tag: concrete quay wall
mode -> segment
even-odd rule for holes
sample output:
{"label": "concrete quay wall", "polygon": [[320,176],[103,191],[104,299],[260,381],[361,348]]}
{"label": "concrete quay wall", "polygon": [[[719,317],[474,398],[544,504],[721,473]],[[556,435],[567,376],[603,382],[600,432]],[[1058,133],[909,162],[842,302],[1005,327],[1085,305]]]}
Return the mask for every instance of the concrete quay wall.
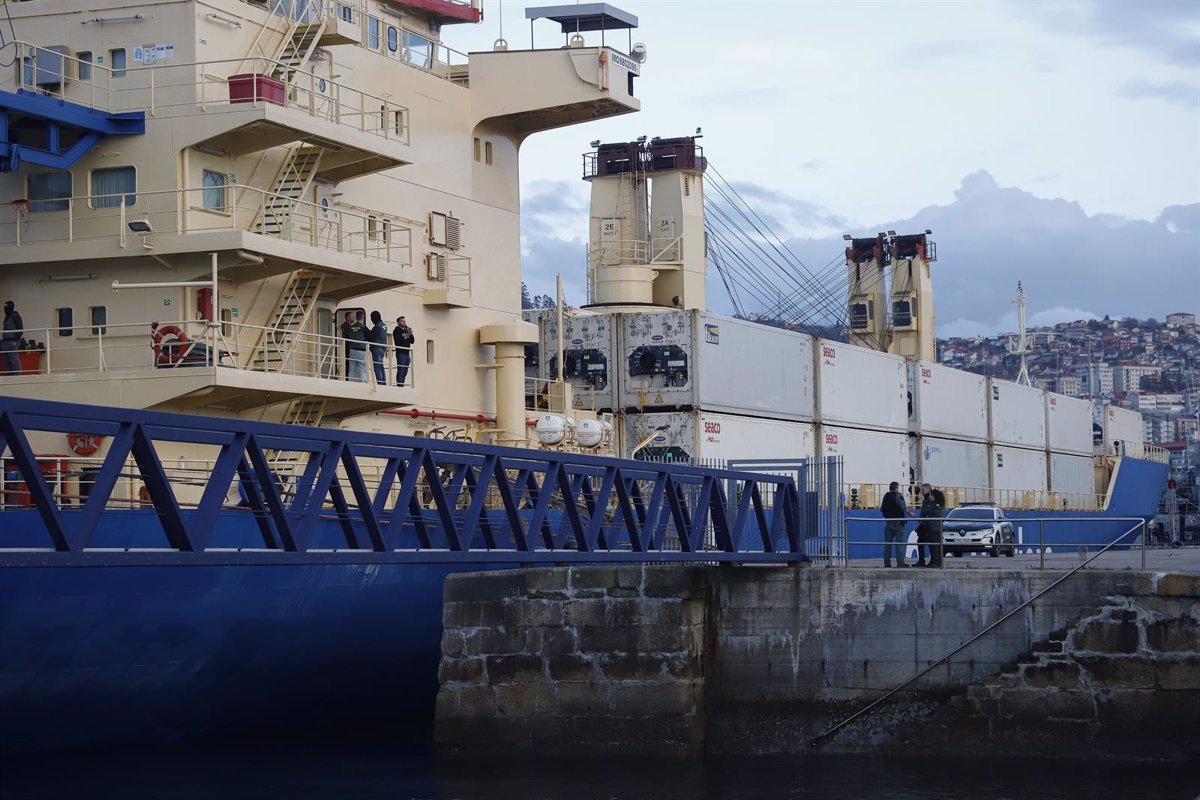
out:
{"label": "concrete quay wall", "polygon": [[[1062,575],[1028,570],[836,570],[788,567],[645,566],[565,567],[454,575],[447,580],[436,738],[442,747],[474,752],[535,750],[578,753],[581,747],[617,752],[693,757],[702,753],[759,754],[809,752],[812,738],[962,643]],[[833,751],[874,751],[948,714],[980,714],[977,706],[952,705],[951,699],[1016,665],[1078,622],[1101,612],[1110,597],[1156,596],[1160,577],[1150,573],[1099,570],[1080,572],[974,645],[823,745]],[[1171,641],[1192,641],[1200,607],[1181,604]],[[1198,688],[1179,681],[1173,684],[1189,703]],[[1186,590],[1195,592],[1196,579],[1184,579]],[[1112,738],[1091,737],[1111,748]]]}

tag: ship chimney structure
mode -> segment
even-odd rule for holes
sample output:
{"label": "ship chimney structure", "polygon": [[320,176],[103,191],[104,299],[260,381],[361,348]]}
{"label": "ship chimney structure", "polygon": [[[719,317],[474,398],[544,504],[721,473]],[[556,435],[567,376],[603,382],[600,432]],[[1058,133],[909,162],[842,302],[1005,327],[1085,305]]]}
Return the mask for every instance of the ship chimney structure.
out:
{"label": "ship chimney structure", "polygon": [[655,138],[647,142],[644,137],[632,142],[603,144],[594,142],[595,151],[584,155],[584,179],[591,183],[590,243],[588,257],[589,306],[658,306],[680,309],[705,309],[706,260],[703,203],[703,176],[706,163],[695,137]]}
{"label": "ship chimney structure", "polygon": [[876,237],[858,238],[845,237],[850,243],[846,248],[846,264],[848,272],[848,323],[850,344],[876,350],[886,350],[890,342],[889,331],[886,324],[888,304],[886,269],[890,262],[890,245],[885,234],[879,233]]}
{"label": "ship chimney structure", "polygon": [[892,265],[890,339],[887,349],[889,353],[927,362],[936,362],[935,318],[930,266],[936,259],[936,244],[927,238],[931,231],[920,234],[896,235],[890,239]]}

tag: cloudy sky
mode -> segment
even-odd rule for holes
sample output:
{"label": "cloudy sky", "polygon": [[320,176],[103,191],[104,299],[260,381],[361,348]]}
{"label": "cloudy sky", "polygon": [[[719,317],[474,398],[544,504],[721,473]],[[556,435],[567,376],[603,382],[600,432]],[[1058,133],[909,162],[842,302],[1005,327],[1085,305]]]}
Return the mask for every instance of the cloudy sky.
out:
{"label": "cloudy sky", "polygon": [[[935,280],[940,335],[966,335],[1011,327],[1016,280],[1024,281],[1033,320],[1045,323],[1095,314],[1158,316],[1177,310],[1200,311],[1200,4],[1186,0],[980,0],[976,2],[707,2],[703,0],[625,0],[616,4],[641,18],[634,40],[645,42],[650,56],[637,83],[642,113],[536,135],[522,147],[524,274],[535,291],[546,290],[561,269],[575,303],[581,303],[588,186],[578,179],[581,155],[590,140],[682,135],[703,126],[706,156],[756,206],[798,257],[816,271],[842,250],[841,234],[933,228],[939,251]],[[499,34],[500,4],[484,0],[484,24],[445,31],[446,43],[461,50],[488,49]],[[530,46],[523,2],[503,3],[504,35],[514,50]],[[542,21],[535,30],[539,47],[562,42],[554,26]],[[719,283],[710,290],[710,306],[724,312],[730,308]]]}

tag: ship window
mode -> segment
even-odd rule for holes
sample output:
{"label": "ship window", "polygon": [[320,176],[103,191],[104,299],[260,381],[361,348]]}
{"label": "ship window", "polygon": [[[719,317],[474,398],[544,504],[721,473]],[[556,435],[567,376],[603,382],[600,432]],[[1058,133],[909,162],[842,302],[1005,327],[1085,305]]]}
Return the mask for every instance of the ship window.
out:
{"label": "ship window", "polygon": [[105,306],[95,306],[89,308],[91,331],[92,335],[101,335],[107,333],[107,315]]}
{"label": "ship window", "polygon": [[367,225],[368,239],[373,240],[377,240],[379,237],[379,221],[377,217],[373,215],[368,216]]}
{"label": "ship window", "polygon": [[393,114],[394,129],[397,134],[403,136],[407,134],[406,113],[404,110],[395,110]]}
{"label": "ship window", "polygon": [[68,337],[73,335],[73,309],[69,307],[55,309],[58,328],[58,335],[61,337]]}
{"label": "ship window", "polygon": [[368,17],[368,47],[373,50],[377,50],[380,48],[381,22],[378,18]]}
{"label": "ship window", "polygon": [[126,48],[117,48],[109,51],[110,64],[111,70],[111,77],[116,78],[126,77],[127,57]]}
{"label": "ship window", "polygon": [[227,208],[226,187],[228,183],[228,174],[207,170],[203,170],[202,176],[203,198],[203,207],[207,209],[225,212]]}
{"label": "ship window", "polygon": [[388,26],[387,33],[387,44],[388,50],[392,53],[397,53],[399,46],[398,28],[392,26]]}
{"label": "ship window", "polygon": [[72,175],[68,170],[30,175],[27,180],[27,196],[30,212],[64,211],[69,209],[69,199],[72,194]]}
{"label": "ship window", "polygon": [[426,339],[426,360],[427,364],[433,364],[434,362],[435,351],[434,340],[430,339]]}
{"label": "ship window", "polygon": [[92,76],[92,71],[93,53],[90,51],[81,51],[76,54],[77,62],[77,78],[82,81],[91,80]]}
{"label": "ship window", "polygon": [[485,162],[488,166],[493,164],[493,146],[492,142],[488,141],[484,143],[485,153]]}
{"label": "ship window", "polygon": [[353,8],[350,4],[339,4],[339,10],[341,18],[345,21],[349,22],[353,22]]}
{"label": "ship window", "polygon": [[418,34],[405,30],[402,41],[405,60],[409,63],[427,69],[431,68],[432,63],[431,41]]}
{"label": "ship window", "polygon": [[481,162],[481,140],[476,136],[473,141],[473,156],[475,162]]}
{"label": "ship window", "polygon": [[136,202],[136,172],[133,166],[93,169],[90,175],[90,184],[91,204],[93,208],[119,207],[123,198],[125,207],[133,206]]}

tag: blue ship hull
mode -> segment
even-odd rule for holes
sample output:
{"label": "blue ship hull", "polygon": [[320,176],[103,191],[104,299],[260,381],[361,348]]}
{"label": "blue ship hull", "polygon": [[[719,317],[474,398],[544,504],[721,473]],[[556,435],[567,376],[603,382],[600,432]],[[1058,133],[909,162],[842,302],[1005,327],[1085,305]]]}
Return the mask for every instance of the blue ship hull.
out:
{"label": "blue ship hull", "polygon": [[[7,750],[91,745],[99,741],[177,738],[263,729],[321,732],[345,726],[380,725],[396,731],[427,732],[432,720],[440,647],[443,581],[452,572],[488,568],[483,565],[411,565],[323,566],[20,567],[0,571],[0,746]],[[1102,512],[1012,512],[1013,517],[1095,518],[1096,524],[1063,522],[1046,526],[1046,540],[1054,546],[1111,541],[1131,526],[1110,518],[1154,516],[1167,465],[1125,458],[1120,465],[1108,509]],[[95,546],[113,545],[121,536],[148,537],[157,523],[135,512],[115,516],[111,529],[98,531]],[[882,541],[879,522],[850,522],[849,540]],[[253,524],[224,526],[225,546],[253,539]],[[31,516],[27,528],[8,512],[4,537],[9,544],[37,525]],[[880,557],[879,545],[853,545],[851,557]],[[1026,544],[1037,540],[1026,525],[1022,535]],[[848,515],[879,517],[878,512],[862,510]]]}

